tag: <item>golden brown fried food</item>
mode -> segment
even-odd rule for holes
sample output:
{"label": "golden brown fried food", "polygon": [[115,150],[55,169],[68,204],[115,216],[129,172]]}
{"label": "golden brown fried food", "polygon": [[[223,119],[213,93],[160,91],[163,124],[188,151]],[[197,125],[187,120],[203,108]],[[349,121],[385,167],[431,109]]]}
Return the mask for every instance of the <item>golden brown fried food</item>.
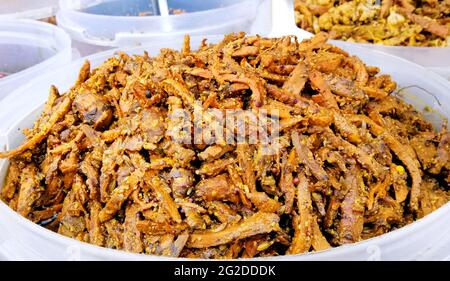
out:
{"label": "golden brown fried food", "polygon": [[[393,95],[396,85],[389,76],[340,49],[327,43],[324,33],[300,43],[294,37],[272,38],[231,34],[215,45],[203,44],[199,50],[192,51],[187,37],[181,51],[163,49],[157,57],[117,54],[92,71],[88,62],[82,67],[78,80],[71,90],[61,95],[53,86],[42,114],[32,129],[27,130],[24,144],[8,152],[0,152],[0,158],[9,158],[11,162],[1,194],[2,200],[23,216],[61,234],[100,246],[139,253],[194,258],[235,258],[258,257],[319,251],[379,235],[401,227],[428,214],[450,200],[450,134],[445,125],[439,133],[416,111]],[[263,121],[268,131],[277,132],[270,145],[261,139],[252,142],[250,137],[264,135],[251,125]],[[220,116],[240,118],[243,126],[222,127]],[[313,13],[323,12],[319,7]]]}
{"label": "golden brown fried food", "polygon": [[419,1],[413,0],[382,0],[379,5],[375,0],[295,0],[295,14],[297,25],[301,28],[313,33],[326,32],[334,39],[352,42],[405,46],[420,46],[439,47],[450,46],[450,2],[446,0]]}

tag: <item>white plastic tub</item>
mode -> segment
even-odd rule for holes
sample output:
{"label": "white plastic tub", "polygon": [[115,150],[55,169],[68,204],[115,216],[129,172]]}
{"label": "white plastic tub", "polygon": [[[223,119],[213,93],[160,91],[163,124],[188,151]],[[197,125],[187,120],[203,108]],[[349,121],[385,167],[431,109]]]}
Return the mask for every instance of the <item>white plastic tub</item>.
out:
{"label": "white plastic tub", "polygon": [[[342,46],[347,45],[351,46],[356,45],[375,50],[391,54],[405,59],[421,65],[439,74],[450,81],[450,47],[416,47],[394,46],[388,46],[376,44],[354,43],[338,40],[338,44]],[[279,6],[277,14],[279,14],[281,19],[280,21],[274,21],[273,23],[276,29],[285,33],[290,33],[307,32],[297,27],[295,21],[293,0],[277,0]]]}
{"label": "white plastic tub", "polygon": [[[268,33],[271,27],[270,0],[174,0],[168,0],[168,9],[183,9],[187,13],[172,15],[159,15],[158,5],[153,4],[157,0],[100,0],[96,1],[86,0],[60,0],[60,9],[57,15],[58,25],[67,30],[73,39],[80,43],[81,47],[76,47],[86,53],[90,53],[107,48],[133,46],[180,38],[187,34],[194,35],[221,34],[242,31],[257,33]],[[257,16],[265,18],[256,22]]]}
{"label": "white plastic tub", "polygon": [[9,75],[0,79],[0,100],[21,85],[28,82],[46,70],[61,66],[70,62],[72,57],[71,42],[70,38],[64,31],[57,27],[49,24],[30,20],[0,20],[0,71]]}
{"label": "white plastic tub", "polygon": [[[449,259],[450,231],[450,204],[447,204],[428,216],[407,226],[384,235],[354,244],[340,247],[317,253],[269,258],[271,260],[401,260],[431,259],[440,260]],[[133,254],[120,251],[101,248],[65,237],[45,229],[25,219],[0,202],[0,221],[7,226],[7,231],[0,229],[0,234],[9,233],[3,244],[3,255],[11,259],[70,260],[76,259],[87,260],[166,260],[171,258]],[[434,109],[435,115],[425,115],[437,125],[441,120],[441,116],[450,117],[450,82],[420,66],[397,57],[354,46],[343,46],[350,53],[358,56],[368,64],[381,67],[382,72],[391,74],[400,87],[417,85],[400,94],[420,111],[426,106]],[[62,91],[67,90],[75,81],[83,60],[79,60],[44,75],[14,92],[15,99],[10,97],[0,102],[0,120],[4,121],[0,126],[0,149],[6,148],[10,149],[20,144],[23,139],[20,129],[31,126],[38,115],[47,97],[49,86],[54,84]],[[145,49],[152,54],[157,54],[160,48],[165,47],[180,49],[182,42],[163,43],[125,50],[128,54],[142,54]],[[113,50],[88,57],[93,66],[99,65],[107,58],[114,54]],[[9,163],[5,160],[1,160],[0,165],[0,183],[4,178]],[[201,38],[192,38],[192,46],[199,44]],[[11,110],[12,105],[17,109]]]}

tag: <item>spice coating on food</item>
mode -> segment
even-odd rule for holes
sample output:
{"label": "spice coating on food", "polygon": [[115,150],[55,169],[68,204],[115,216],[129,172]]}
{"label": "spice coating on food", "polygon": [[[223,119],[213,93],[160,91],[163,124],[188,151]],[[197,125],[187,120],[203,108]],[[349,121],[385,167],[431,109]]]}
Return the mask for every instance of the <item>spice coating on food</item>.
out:
{"label": "spice coating on food", "polygon": [[380,4],[374,0],[295,0],[295,14],[297,25],[301,28],[314,33],[325,32],[329,33],[331,38],[353,42],[401,46],[422,46],[437,47],[450,46],[450,0],[427,0],[423,1],[411,0],[381,0]]}
{"label": "spice coating on food", "polygon": [[[10,158],[10,166],[0,197],[13,209],[30,220],[63,235],[100,246],[139,253],[192,258],[242,258],[271,256],[319,251],[381,235],[423,217],[449,201],[450,163],[450,136],[445,123],[438,133],[418,112],[395,96],[396,83],[386,74],[327,42],[327,36],[321,34],[299,43],[295,37],[267,38],[230,33],[219,44],[207,44],[205,40],[197,51],[191,50],[188,36],[181,51],[162,49],[158,56],[117,54],[93,70],[85,63],[74,86],[63,95],[53,86],[49,98],[33,128],[25,130],[26,142],[13,150],[0,153],[0,158]],[[260,113],[256,118],[269,124],[269,130],[279,132],[272,140],[275,146],[259,141],[236,141],[237,135],[230,139],[218,140],[220,124],[211,114],[233,112],[233,117],[245,114],[250,125],[251,113]],[[204,130],[203,138],[193,140],[196,130]],[[201,120],[194,119],[200,109],[206,112]],[[233,127],[228,131],[235,133],[240,127]],[[184,115],[176,115],[180,109]]]}

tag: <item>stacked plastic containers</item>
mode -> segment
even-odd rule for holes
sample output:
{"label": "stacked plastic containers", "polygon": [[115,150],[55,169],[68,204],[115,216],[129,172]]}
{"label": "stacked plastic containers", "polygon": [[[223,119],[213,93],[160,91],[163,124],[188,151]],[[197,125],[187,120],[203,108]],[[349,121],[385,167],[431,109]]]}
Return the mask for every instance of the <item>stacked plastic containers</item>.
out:
{"label": "stacked plastic containers", "polygon": [[98,1],[84,0],[60,0],[57,16],[58,25],[64,28],[75,41],[76,48],[84,55],[115,47],[134,46],[155,43],[169,40],[178,39],[186,34],[195,35],[223,34],[231,32],[243,31],[262,34],[268,33],[271,28],[271,0],[265,0],[169,0],[165,1],[147,0],[102,0]]}

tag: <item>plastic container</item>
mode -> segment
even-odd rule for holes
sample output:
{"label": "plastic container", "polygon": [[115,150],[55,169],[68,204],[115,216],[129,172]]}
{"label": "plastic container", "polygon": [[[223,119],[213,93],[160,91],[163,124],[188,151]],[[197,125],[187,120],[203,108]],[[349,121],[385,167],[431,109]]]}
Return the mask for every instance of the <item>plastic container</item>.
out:
{"label": "plastic container", "polygon": [[[447,204],[426,217],[407,226],[384,235],[360,242],[316,253],[268,258],[265,260],[417,260],[442,260],[449,259],[450,233],[450,204]],[[127,253],[122,251],[101,248],[65,237],[40,227],[17,214],[0,201],[0,221],[9,228],[0,230],[0,234],[10,233],[4,240],[3,255],[10,259],[69,260],[79,259],[84,260],[171,260],[171,258]],[[400,88],[415,85],[398,95],[421,111],[427,106],[433,109],[434,114],[426,113],[426,118],[437,124],[445,117],[450,117],[450,82],[421,66],[397,57],[353,45],[347,45],[343,47],[350,53],[358,56],[368,64],[380,67],[383,73],[390,73],[398,83]],[[69,89],[76,79],[79,69],[83,63],[84,58],[46,74],[14,91],[14,98],[10,96],[0,102],[0,120],[6,120],[0,126],[0,149],[12,148],[20,144],[24,138],[19,129],[32,126],[34,120],[38,116],[47,97],[49,86],[54,84],[62,91]],[[125,50],[128,54],[142,54],[144,50],[156,55],[162,47],[181,49],[182,41],[170,42],[162,42],[158,44]],[[113,50],[87,57],[94,67],[113,55]],[[0,160],[0,182],[3,182],[7,169],[8,161]],[[193,37],[192,46],[198,46],[201,38]],[[211,42],[221,39],[215,36]],[[17,110],[11,110],[12,106]]]}
{"label": "plastic container", "polygon": [[[174,39],[182,37],[186,34],[194,35],[221,34],[240,31],[263,33],[267,34],[271,29],[270,12],[270,0],[192,0],[188,1],[180,0],[167,0],[169,10],[178,9],[186,13],[172,15],[161,15],[155,1],[143,0],[102,0],[98,1],[84,0],[60,0],[60,9],[57,15],[57,21],[60,26],[67,30],[73,39],[80,43],[81,47],[75,46],[83,52],[93,52],[107,48],[142,45],[142,44]],[[265,18],[264,20],[256,21],[257,16]],[[90,45],[92,50],[88,50]]]}
{"label": "plastic container", "polygon": [[351,43],[343,41],[340,41],[342,45],[347,44],[357,44],[363,47],[395,55],[421,65],[437,73],[450,81],[450,47],[418,47],[412,46],[408,47],[404,46],[388,46],[375,44],[355,43]]}
{"label": "plastic container", "polygon": [[48,18],[54,16],[58,7],[58,0],[0,0],[0,20],[9,19],[43,19]]}
{"label": "plastic container", "polygon": [[[353,43],[339,40],[334,42],[341,42],[340,45],[356,45],[375,50],[395,55],[421,65],[439,74],[450,81],[450,47],[421,47],[389,46],[377,44]],[[306,32],[298,27],[295,22],[293,0],[278,0],[280,7],[278,13],[285,17],[280,21],[274,21],[274,24],[278,30],[283,30],[287,33],[294,33],[299,30]]]}
{"label": "plastic container", "polygon": [[0,100],[19,86],[34,78],[45,70],[54,68],[69,63],[72,57],[71,41],[69,36],[61,29],[53,25],[36,21],[28,20],[0,20],[0,71],[9,75],[0,79]]}

